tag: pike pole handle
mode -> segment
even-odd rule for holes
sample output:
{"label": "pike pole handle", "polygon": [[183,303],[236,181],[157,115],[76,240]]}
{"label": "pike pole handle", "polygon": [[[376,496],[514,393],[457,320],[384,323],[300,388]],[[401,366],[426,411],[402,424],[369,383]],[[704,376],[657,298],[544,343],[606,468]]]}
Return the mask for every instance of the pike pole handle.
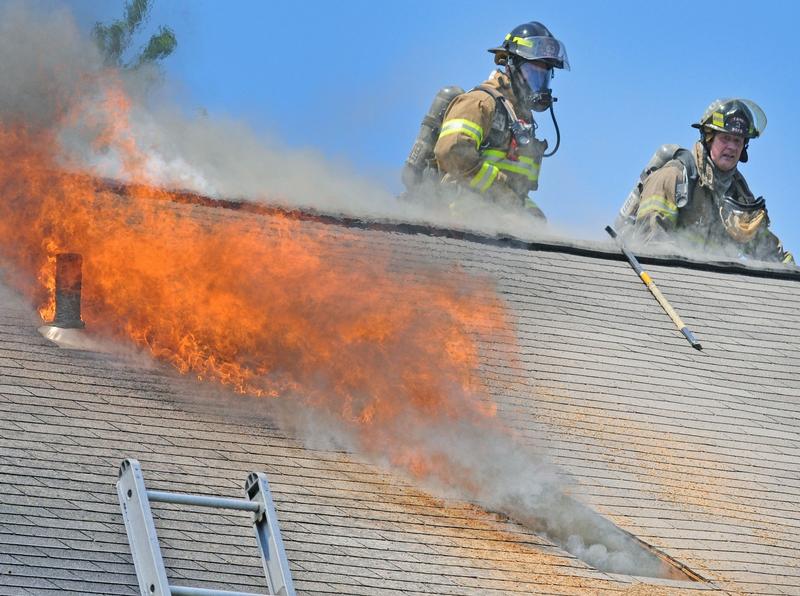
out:
{"label": "pike pole handle", "polygon": [[622,240],[611,226],[606,226],[606,231],[616,242],[634,270],[676,326],[693,347],[698,350],[702,350],[702,346],[693,333],[684,323],[680,317],[661,292],[653,281],[649,274],[644,270],[636,258],[627,248]]}

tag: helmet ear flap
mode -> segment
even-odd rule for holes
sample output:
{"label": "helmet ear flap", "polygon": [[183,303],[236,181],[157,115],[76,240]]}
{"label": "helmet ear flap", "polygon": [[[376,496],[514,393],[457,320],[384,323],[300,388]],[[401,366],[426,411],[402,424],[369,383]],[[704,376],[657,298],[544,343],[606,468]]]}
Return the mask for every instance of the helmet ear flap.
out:
{"label": "helmet ear flap", "polygon": [[714,131],[707,128],[701,128],[700,132],[701,134],[701,140],[704,147],[708,150],[710,150],[710,146],[713,140],[715,133]]}
{"label": "helmet ear flap", "polygon": [[741,153],[739,161],[743,163],[747,162],[749,158],[747,150],[748,150],[749,143],[745,144],[743,149]]}

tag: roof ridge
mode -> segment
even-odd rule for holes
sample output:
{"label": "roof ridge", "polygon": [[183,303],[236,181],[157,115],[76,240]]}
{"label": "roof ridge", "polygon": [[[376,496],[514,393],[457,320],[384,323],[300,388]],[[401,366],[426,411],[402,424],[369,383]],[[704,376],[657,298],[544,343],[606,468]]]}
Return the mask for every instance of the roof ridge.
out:
{"label": "roof ridge", "polygon": [[[262,215],[279,215],[299,221],[305,221],[356,229],[442,237],[493,246],[531,251],[554,252],[618,261],[628,261],[615,245],[604,242],[584,240],[560,241],[555,239],[541,240],[525,240],[509,234],[490,235],[472,230],[444,227],[426,223],[375,218],[368,218],[318,211],[312,208],[291,207],[274,204],[259,203],[242,199],[218,199],[187,190],[171,190],[108,179],[96,179],[98,190],[110,191],[124,196],[143,191],[152,193],[152,197],[179,203],[221,208]],[[800,268],[787,268],[781,265],[764,264],[757,266],[735,261],[701,261],[678,255],[644,255],[636,255],[640,263],[775,279],[800,280]]]}

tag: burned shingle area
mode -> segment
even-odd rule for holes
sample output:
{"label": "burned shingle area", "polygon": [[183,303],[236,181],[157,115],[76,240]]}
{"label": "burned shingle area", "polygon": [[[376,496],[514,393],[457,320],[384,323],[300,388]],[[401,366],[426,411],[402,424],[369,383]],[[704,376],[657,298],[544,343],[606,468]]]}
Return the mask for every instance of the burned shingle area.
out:
{"label": "burned shingle area", "polygon": [[[248,472],[267,473],[296,590],[304,594],[476,594],[587,593],[657,594],[714,593],[790,594],[800,591],[798,559],[800,516],[800,376],[797,371],[800,342],[800,281],[787,274],[692,264],[673,259],[644,259],[661,289],[703,343],[703,351],[692,350],[612,245],[535,243],[390,224],[306,214],[293,219],[332,253],[345,250],[356,264],[384,257],[391,271],[424,279],[434,271],[458,271],[482,282],[476,292],[497,292],[514,336],[480,336],[478,369],[497,416],[523,446],[541,455],[567,478],[568,495],[703,581],[645,578],[599,571],[518,521],[460,499],[439,495],[357,453],[316,441],[285,425],[287,400],[241,396],[221,385],[198,381],[127,347],[92,352],[59,348],[36,333],[42,320],[7,281],[0,290],[0,594],[137,593],[137,583],[114,485],[120,461],[131,456],[141,461],[149,488],[239,498]],[[169,575],[179,584],[245,591],[265,589],[252,530],[235,515],[191,515],[166,505],[154,511]],[[260,234],[287,233],[271,212],[188,199],[168,206],[204,226],[223,219],[245,219]]]}

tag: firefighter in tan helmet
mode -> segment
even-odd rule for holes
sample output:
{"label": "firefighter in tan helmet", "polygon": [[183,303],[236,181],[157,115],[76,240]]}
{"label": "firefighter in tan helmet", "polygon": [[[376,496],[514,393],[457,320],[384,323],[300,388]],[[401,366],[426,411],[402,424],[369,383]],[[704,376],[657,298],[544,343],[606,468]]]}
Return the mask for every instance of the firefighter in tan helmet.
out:
{"label": "firefighter in tan helmet", "polygon": [[504,71],[495,70],[486,82],[472,90],[457,96],[447,107],[434,149],[436,163],[444,184],[453,183],[473,196],[528,213],[543,221],[545,216],[527,194],[537,189],[541,162],[547,148],[547,142],[536,138],[532,112],[552,111],[553,98],[550,87],[554,69],[569,69],[565,46],[540,22],[529,22],[515,28],[506,37],[501,47],[489,49],[495,56],[495,63],[504,67]]}
{"label": "firefighter in tan helmet", "polygon": [[766,125],[766,116],[758,105],[746,99],[719,99],[710,104],[699,121],[691,126],[700,129],[700,139],[691,151],[689,169],[694,168],[695,179],[687,178],[685,162],[673,159],[651,173],[643,182],[638,210],[635,214],[635,237],[642,241],[679,241],[685,246],[721,256],[795,264],[792,255],[784,250],[779,239],[771,232],[764,199],[753,195],[738,168],[738,162],[747,162],[749,141],[760,136]]}

